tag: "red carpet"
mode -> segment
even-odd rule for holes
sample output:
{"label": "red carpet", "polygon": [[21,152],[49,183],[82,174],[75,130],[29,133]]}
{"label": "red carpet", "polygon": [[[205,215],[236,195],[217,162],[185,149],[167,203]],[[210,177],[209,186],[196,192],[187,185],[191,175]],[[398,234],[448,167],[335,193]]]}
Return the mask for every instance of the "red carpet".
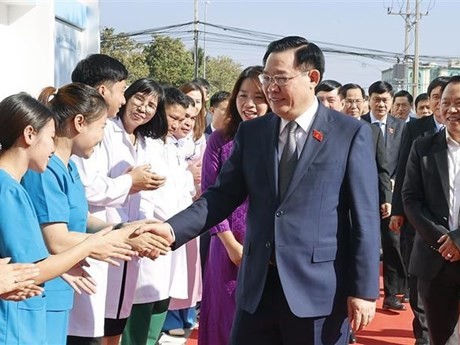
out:
{"label": "red carpet", "polygon": [[[376,316],[369,327],[361,331],[357,335],[357,345],[411,345],[415,342],[412,331],[412,324],[411,326],[413,315],[407,302],[406,306],[407,310],[400,312],[387,311],[382,309],[383,294],[383,290],[381,287],[381,297],[377,304],[377,311]],[[198,345],[197,339],[198,333],[196,329],[191,335],[187,342],[187,345]]]}

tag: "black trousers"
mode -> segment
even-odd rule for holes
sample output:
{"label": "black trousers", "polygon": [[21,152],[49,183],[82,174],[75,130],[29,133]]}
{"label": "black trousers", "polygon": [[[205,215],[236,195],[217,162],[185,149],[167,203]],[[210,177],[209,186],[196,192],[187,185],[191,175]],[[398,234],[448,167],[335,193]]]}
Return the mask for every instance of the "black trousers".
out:
{"label": "black trousers", "polygon": [[400,244],[400,236],[398,233],[394,232],[389,229],[389,223],[390,217],[381,220],[381,239],[383,255],[382,261],[383,271],[383,280],[385,297],[392,296],[399,294],[405,293],[407,282],[407,273],[401,253]]}
{"label": "black trousers", "polygon": [[339,305],[330,316],[314,318],[301,318],[294,315],[291,311],[284,295],[277,269],[273,266],[270,266],[261,302],[253,315],[238,307],[233,324],[230,345],[252,345],[256,344],[273,345],[291,345],[295,344],[310,345],[343,345],[348,344],[349,330],[345,298],[342,303],[335,303]]}
{"label": "black trousers", "polygon": [[418,282],[419,293],[425,309],[429,332],[431,345],[459,345],[459,330],[458,326],[459,314],[460,280],[460,267],[458,263],[446,263],[443,268],[435,278],[431,280],[426,280],[419,277]]}
{"label": "black trousers", "polygon": [[[417,277],[408,274],[409,301],[414,317],[412,324],[415,339],[429,341],[428,327],[424,308],[421,297],[419,296],[418,287],[418,281]],[[415,231],[409,222],[406,221],[401,230],[400,236],[401,248],[401,253],[406,267],[408,268],[410,263],[410,258],[414,243],[415,235]]]}

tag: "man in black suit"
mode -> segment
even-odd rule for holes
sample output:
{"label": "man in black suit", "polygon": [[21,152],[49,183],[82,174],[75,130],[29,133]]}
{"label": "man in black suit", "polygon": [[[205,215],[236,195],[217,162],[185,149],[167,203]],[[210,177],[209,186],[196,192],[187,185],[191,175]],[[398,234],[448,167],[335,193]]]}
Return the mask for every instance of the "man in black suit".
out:
{"label": "man in black suit", "polygon": [[[391,214],[392,188],[392,183],[390,177],[386,155],[384,139],[382,132],[377,126],[373,126],[369,123],[372,133],[375,152],[375,158],[377,166],[379,187],[379,195],[380,213],[382,218],[388,218]],[[365,91],[359,84],[349,83],[339,87],[338,93],[341,100],[343,113],[352,116],[358,120],[360,120],[364,104],[365,96]]]}
{"label": "man in black suit", "polygon": [[[386,218],[390,216],[391,212],[392,185],[387,165],[385,148],[383,135],[380,129],[367,122],[364,122],[371,127],[375,152],[375,159],[377,166],[378,178],[379,196],[380,214],[382,218]],[[340,99],[341,107],[341,112],[360,120],[363,112],[365,93],[364,89],[358,84],[349,83],[340,86],[337,92]],[[354,332],[350,332],[350,336],[349,343],[352,344],[356,342],[356,336]],[[325,87],[319,88],[323,85],[324,81],[316,89],[316,93],[318,97],[318,90],[326,88]],[[330,87],[336,86],[334,84]]]}
{"label": "man in black suit", "polygon": [[[438,132],[443,127],[439,106],[441,95],[441,89],[448,81],[450,77],[438,77],[429,84],[427,91],[429,99],[432,115],[424,117],[406,124],[403,134],[400,151],[392,203],[392,214],[390,222],[390,230],[400,232],[401,246],[401,251],[406,267],[410,266],[410,257],[414,243],[415,231],[411,224],[405,221],[401,192],[405,177],[406,167],[408,156],[414,140],[419,137],[433,134]],[[428,335],[428,330],[423,305],[418,295],[417,282],[417,277],[409,273],[408,285],[409,289],[409,301],[414,315],[413,326],[413,330],[417,345],[429,344]]]}
{"label": "man in black suit", "polygon": [[[405,122],[392,116],[389,114],[393,101],[393,88],[388,82],[378,81],[369,86],[369,100],[370,112],[362,116],[362,119],[367,121],[378,127],[383,133],[385,145],[386,155],[390,177],[394,183],[398,161],[400,145]],[[400,301],[396,295],[405,292],[406,280],[406,271],[401,254],[399,234],[393,232],[389,230],[389,223],[390,217],[381,219],[381,233],[383,257],[384,298],[383,305],[383,309],[404,310],[405,306]]]}
{"label": "man in black suit", "polygon": [[[259,77],[273,113],[241,124],[235,137],[232,154],[223,166],[215,184],[187,209],[174,216],[164,224],[156,224],[156,232],[172,241],[172,230],[175,236],[175,246],[179,246],[225,218],[248,197],[249,201],[242,261],[239,272],[237,290],[237,307],[230,344],[237,345],[348,344],[349,321],[355,330],[364,328],[375,314],[375,300],[378,296],[378,264],[379,229],[377,176],[371,132],[368,126],[320,104],[314,94],[315,87],[321,80],[324,69],[324,56],[318,46],[294,35],[270,43],[264,58],[264,72]],[[354,226],[350,228],[350,214]]]}
{"label": "man in black suit", "polygon": [[425,310],[431,343],[433,345],[459,345],[458,329],[460,284],[460,252],[459,229],[460,182],[458,172],[460,168],[459,150],[460,146],[460,75],[450,78],[442,93],[441,104],[441,118],[447,127],[435,134],[416,139],[410,152],[402,192],[404,210],[409,222],[413,225],[416,231],[415,241],[410,261],[409,272],[418,277],[418,288]]}

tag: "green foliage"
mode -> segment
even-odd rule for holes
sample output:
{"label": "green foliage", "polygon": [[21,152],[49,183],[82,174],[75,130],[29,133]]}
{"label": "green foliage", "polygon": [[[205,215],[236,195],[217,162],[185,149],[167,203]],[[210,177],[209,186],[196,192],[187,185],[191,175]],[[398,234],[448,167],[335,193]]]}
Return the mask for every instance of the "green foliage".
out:
{"label": "green foliage", "polygon": [[226,91],[231,92],[234,84],[238,76],[241,72],[242,68],[241,64],[237,63],[227,56],[220,56],[216,57],[207,57],[206,64],[206,79],[210,82],[211,86],[210,95],[217,91],[222,90]]}
{"label": "green foliage", "polygon": [[168,36],[154,36],[151,44],[145,47],[145,54],[147,63],[149,67],[149,71],[150,77],[163,84],[168,84],[178,86],[193,79],[194,67],[193,56],[189,50],[185,46],[180,39],[175,39]]}
{"label": "green foliage", "polygon": [[128,82],[132,82],[140,78],[146,77],[148,75],[149,69],[145,58],[143,45],[130,38],[123,33],[114,34],[114,28],[105,28],[101,30],[101,53],[105,54],[117,59],[123,63],[129,72]]}
{"label": "green foliage", "polygon": [[[115,34],[113,28],[103,28],[101,32],[101,53],[111,56],[121,61],[126,67],[130,73],[129,82],[145,77],[149,77],[163,84],[178,86],[194,78],[194,50],[189,50],[179,38],[175,39],[169,36],[153,36],[151,41],[144,45],[131,38],[124,33]],[[231,91],[235,81],[241,71],[242,66],[227,56],[210,57],[206,56],[206,78],[211,84],[210,95],[219,90]],[[199,70],[199,76],[203,76],[204,51],[200,46],[198,50]]]}

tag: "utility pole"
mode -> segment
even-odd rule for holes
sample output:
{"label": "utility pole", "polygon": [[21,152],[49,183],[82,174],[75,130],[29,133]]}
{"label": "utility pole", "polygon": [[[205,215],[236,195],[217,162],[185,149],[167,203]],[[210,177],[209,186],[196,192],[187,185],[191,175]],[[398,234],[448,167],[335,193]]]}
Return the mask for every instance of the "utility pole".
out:
{"label": "utility pole", "polygon": [[420,15],[419,0],[416,0],[415,13],[414,36],[414,50],[413,73],[413,77],[412,94],[415,98],[418,94],[419,90],[418,91],[419,83],[419,25]]}
{"label": "utility pole", "polygon": [[205,1],[205,10],[204,19],[203,38],[203,78],[206,79],[206,39],[207,19],[207,9],[211,2],[212,1],[209,0]]}
{"label": "utility pole", "polygon": [[194,65],[195,63],[194,70],[194,78],[198,78],[198,67],[199,63],[198,52],[198,6],[198,0],[194,0]]}
{"label": "utility pole", "polygon": [[[404,13],[402,10],[402,5],[398,12],[393,12],[393,8],[387,8],[387,15],[399,15],[405,20],[405,35],[404,50],[403,63],[405,71],[405,77],[402,84],[404,89],[409,89],[409,86],[407,82],[407,72],[410,62],[409,48],[410,44],[410,34],[413,28],[414,30],[414,52],[412,62],[412,94],[415,98],[418,93],[418,84],[419,80],[418,76],[419,70],[419,24],[422,14],[420,12],[420,0],[415,0],[415,14],[411,8],[410,0],[406,0],[406,9]],[[428,10],[427,12],[423,15],[428,15]]]}

